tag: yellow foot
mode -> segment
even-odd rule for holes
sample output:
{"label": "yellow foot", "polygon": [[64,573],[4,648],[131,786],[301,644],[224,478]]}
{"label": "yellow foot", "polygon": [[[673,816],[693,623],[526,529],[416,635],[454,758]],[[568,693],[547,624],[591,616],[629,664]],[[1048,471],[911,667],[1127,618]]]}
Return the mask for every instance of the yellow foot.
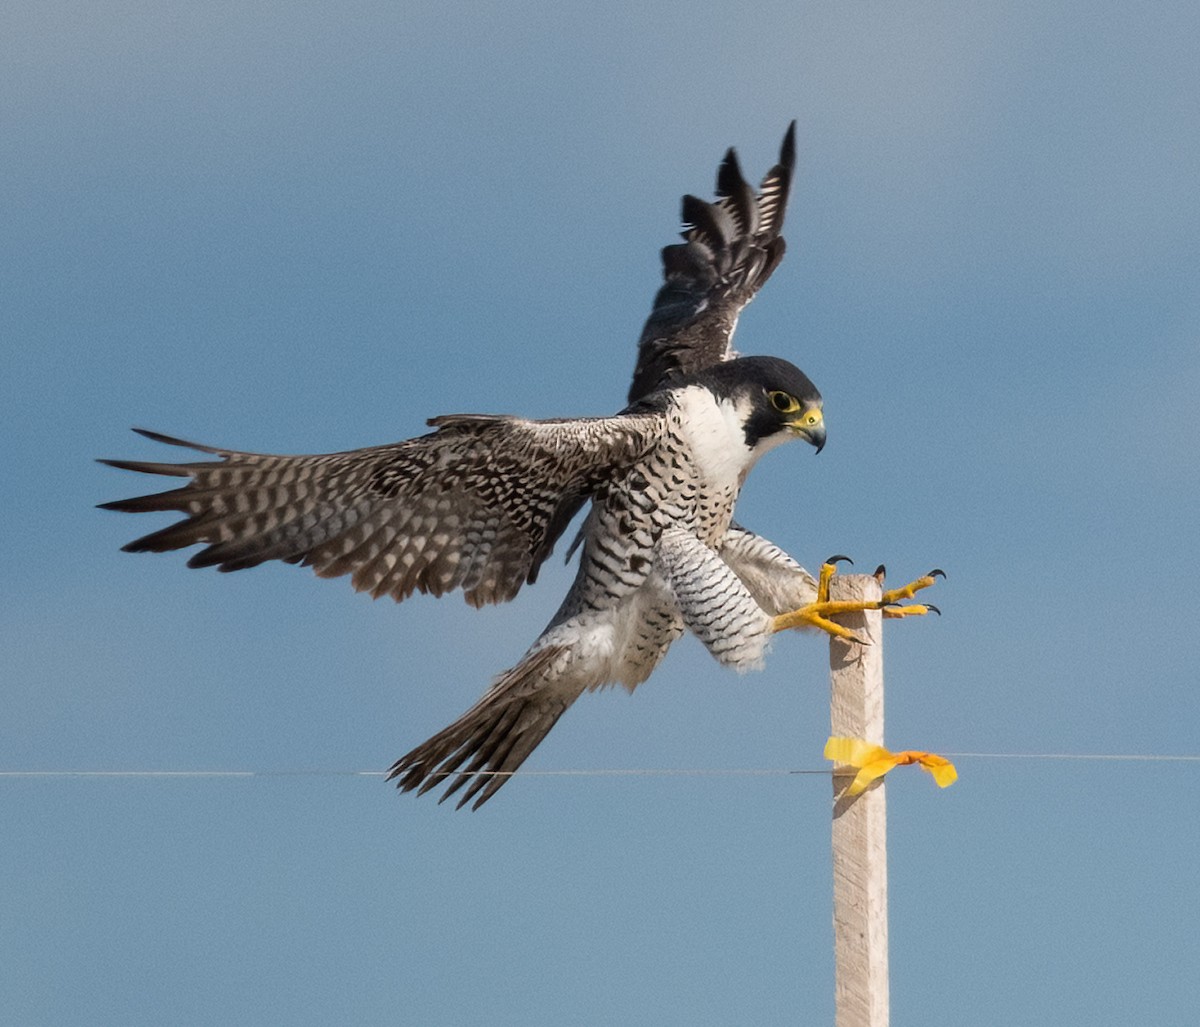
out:
{"label": "yellow foot", "polygon": [[[819,574],[816,600],[798,609],[775,617],[772,623],[772,632],[801,627],[817,628],[831,635],[864,644],[868,644],[852,631],[829,618],[840,614],[860,612],[868,610],[881,610],[884,617],[895,618],[922,615],[932,612],[940,614],[940,610],[931,604],[915,604],[901,605],[901,600],[911,598],[919,591],[933,585],[938,577],[945,577],[944,571],[936,569],[900,588],[884,591],[880,601],[829,600],[829,584],[836,571],[836,564],[841,561],[852,562],[845,556],[830,557],[822,566]],[[882,586],[885,569],[881,564],[874,574]]]}
{"label": "yellow foot", "polygon": [[[946,578],[945,572],[940,569],[934,569],[927,574],[915,580],[900,588],[884,591],[882,600],[884,607],[895,606],[903,599],[913,598],[918,591],[928,588],[935,584],[937,577]],[[876,575],[882,585],[885,569],[882,565],[876,570]],[[904,612],[890,613],[885,608],[884,613],[888,616],[906,616]],[[926,607],[919,612],[924,613],[931,609],[939,613],[936,607],[932,607],[925,603]],[[913,610],[922,604],[915,604],[911,607],[900,607],[901,610]]]}

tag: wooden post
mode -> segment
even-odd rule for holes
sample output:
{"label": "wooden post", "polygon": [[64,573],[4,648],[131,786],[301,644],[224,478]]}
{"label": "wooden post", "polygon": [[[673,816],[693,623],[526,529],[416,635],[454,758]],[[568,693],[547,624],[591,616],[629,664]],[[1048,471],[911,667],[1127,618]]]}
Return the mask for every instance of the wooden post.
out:
{"label": "wooden post", "polygon": [[[886,827],[885,792],[881,778],[856,798],[843,795],[853,776],[835,775],[832,832],[833,855],[836,1027],[887,1027],[889,1020]],[[881,614],[877,611],[838,616],[838,621],[872,644],[866,646],[830,637],[831,698],[831,735],[861,738],[882,746],[884,733],[884,707]],[[831,583],[831,599],[877,600],[882,593],[878,579],[865,575],[835,575]]]}

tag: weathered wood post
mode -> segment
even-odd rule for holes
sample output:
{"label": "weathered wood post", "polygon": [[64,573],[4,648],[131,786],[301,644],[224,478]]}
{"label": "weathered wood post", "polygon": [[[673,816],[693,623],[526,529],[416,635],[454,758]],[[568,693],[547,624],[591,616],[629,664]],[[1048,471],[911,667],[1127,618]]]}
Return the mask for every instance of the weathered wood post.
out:
{"label": "weathered wood post", "polygon": [[[836,1027],[887,1027],[889,1020],[888,925],[885,789],[881,778],[856,798],[843,795],[854,776],[834,775],[832,828],[835,967]],[[831,702],[831,735],[857,737],[882,746],[884,737],[884,705],[881,613],[876,610],[834,618],[871,644],[863,645],[834,637],[830,638]],[[875,577],[864,575],[834,575],[829,598],[843,600],[879,600],[882,586]]]}

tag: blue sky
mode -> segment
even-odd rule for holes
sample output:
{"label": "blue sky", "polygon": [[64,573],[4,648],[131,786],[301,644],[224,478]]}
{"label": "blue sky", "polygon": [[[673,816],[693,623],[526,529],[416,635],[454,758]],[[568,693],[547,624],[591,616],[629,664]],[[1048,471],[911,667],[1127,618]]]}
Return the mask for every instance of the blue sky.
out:
{"label": "blue sky", "polygon": [[[888,742],[962,753],[1200,753],[1200,639],[1193,625],[1200,445],[1200,15],[1193,4],[823,3],[609,5],[49,3],[0,14],[4,229],[0,240],[0,458],[7,542],[0,557],[1,770],[314,770],[253,778],[0,778],[0,1006],[13,1023],[819,1024],[833,1019],[828,783],[822,776],[528,776],[471,816],[340,771],[379,769],[457,716],[533,639],[565,591],[571,570],[557,563],[509,606],[473,612],[455,598],[379,604],[289,566],[225,576],[117,549],[147,524],[92,508],[138,487],[94,456],[157,457],[130,424],[227,446],[281,452],[329,451],[408,438],[436,413],[606,414],[621,407],[638,332],[658,282],[657,249],[674,238],[681,192],[708,193],[723,149],[733,143],[756,179],[774,159],[786,122],[797,118],[800,156],[788,221],[789,256],[740,326],[739,349],[793,359],[824,392],[830,440],[822,456],[790,446],[764,459],[745,490],[738,517],[812,566],[834,551],[903,576],[945,566],[941,620],[888,626]],[[960,783],[941,793],[916,771],[889,778],[893,1022],[1191,1024],[1200,1001],[1198,764],[959,758]],[[812,636],[778,638],[766,671],[738,678],[685,639],[639,693],[585,696],[533,756],[529,769],[817,768],[828,727],[826,645]]]}

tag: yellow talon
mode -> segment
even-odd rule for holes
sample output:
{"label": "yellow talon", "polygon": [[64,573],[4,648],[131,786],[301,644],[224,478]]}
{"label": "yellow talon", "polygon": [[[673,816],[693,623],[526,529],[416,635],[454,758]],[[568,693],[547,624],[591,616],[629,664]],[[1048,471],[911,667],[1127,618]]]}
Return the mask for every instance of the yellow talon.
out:
{"label": "yellow talon", "polygon": [[[816,628],[834,636],[863,644],[868,644],[851,630],[829,619],[833,616],[879,609],[884,617],[891,618],[925,615],[931,612],[940,613],[937,607],[930,604],[899,605],[899,600],[912,598],[918,591],[932,586],[938,577],[946,577],[938,568],[900,588],[885,591],[879,601],[829,600],[830,581],[836,572],[836,562],[847,557],[832,557],[822,565],[818,579],[816,600],[797,609],[772,618],[772,632],[801,627]],[[876,574],[882,584],[884,570],[881,566]]]}
{"label": "yellow talon", "polygon": [[937,607],[930,604],[909,604],[884,607],[881,614],[886,618],[901,618],[914,615],[925,615],[931,612],[941,613]]}
{"label": "yellow talon", "polygon": [[828,557],[821,567],[819,576],[816,603],[826,603],[829,599],[829,589],[830,581],[837,571],[836,563],[843,561],[852,563],[849,557],[841,555]]}
{"label": "yellow talon", "polygon": [[893,604],[902,599],[913,598],[918,591],[933,586],[937,577],[946,577],[943,571],[936,569],[928,574],[917,579],[902,587],[884,592],[882,600],[884,604]]}
{"label": "yellow talon", "polygon": [[810,603],[798,609],[773,618],[771,631],[775,632],[801,627],[809,627],[821,630],[831,635],[864,644],[862,639],[851,630],[829,619],[828,616],[840,613],[857,612],[867,608],[875,608],[872,604],[857,603],[852,601],[826,601]]}
{"label": "yellow talon", "polygon": [[817,598],[817,602],[823,602],[828,601],[830,581],[836,572],[836,567],[831,563],[826,562],[821,567],[818,581]]}

